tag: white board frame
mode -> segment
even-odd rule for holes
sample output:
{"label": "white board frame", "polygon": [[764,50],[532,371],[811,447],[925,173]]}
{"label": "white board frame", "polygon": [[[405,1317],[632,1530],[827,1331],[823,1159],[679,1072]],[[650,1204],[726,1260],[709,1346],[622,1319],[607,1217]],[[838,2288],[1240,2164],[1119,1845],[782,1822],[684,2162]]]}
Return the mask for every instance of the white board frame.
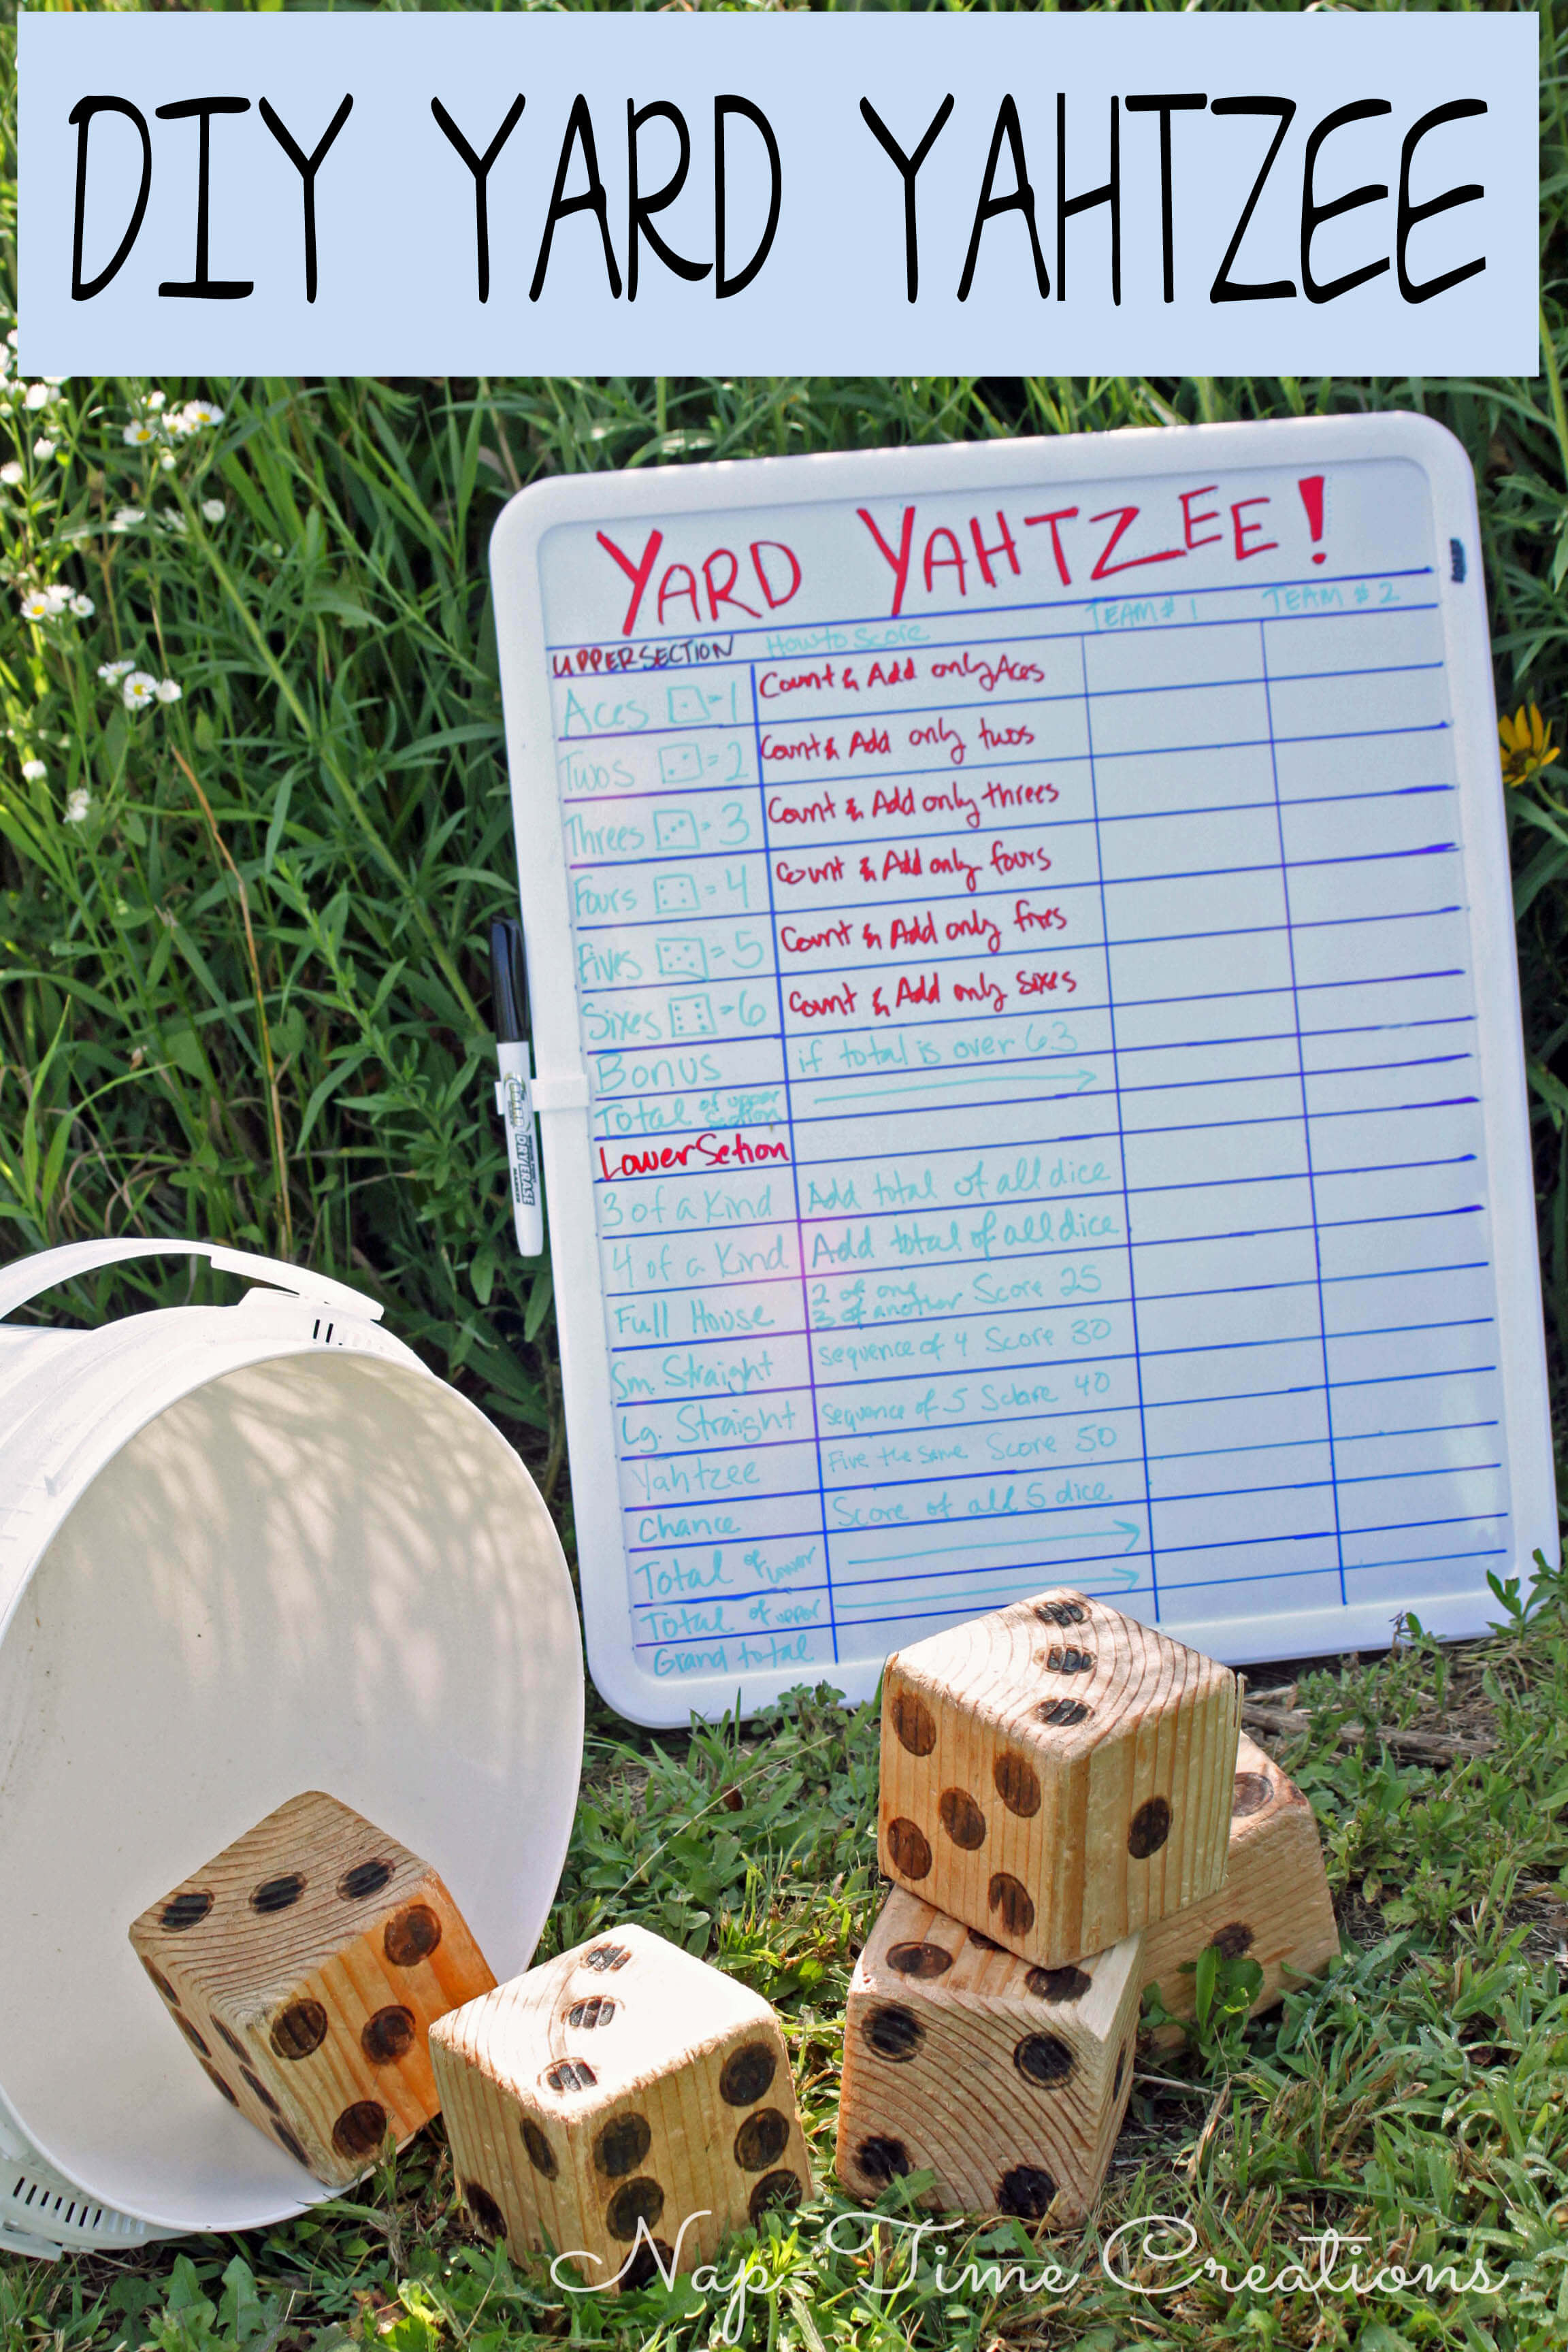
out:
{"label": "white board frame", "polygon": [[[1467,554],[1463,582],[1438,574],[1469,916],[1514,1555],[1502,1570],[1529,1583],[1533,1551],[1558,1559],[1558,1531],[1511,885],[1474,477],[1461,444],[1432,419],[1394,412],[1370,416],[1286,420],[742,461],[552,478],[515,495],[496,524],[491,560],[529,976],[574,1517],[590,1671],[602,1696],[634,1722],[658,1727],[759,1708],[804,1678],[801,1672],[685,1675],[660,1685],[635,1664],[595,1210],[589,1084],[582,1047],[539,566],[541,541],[560,523],[635,523],[637,518],[970,490],[998,496],[1030,486],[1278,466],[1308,467],[1375,458],[1412,460],[1429,484],[1436,548],[1457,540]],[[1391,1607],[1381,1600],[1337,1608],[1183,1623],[1182,1638],[1235,1664],[1386,1646]],[[1426,1629],[1447,1639],[1485,1631],[1497,1606],[1483,1585],[1420,1608]],[[878,1663],[807,1669],[860,1700],[876,1687]]]}

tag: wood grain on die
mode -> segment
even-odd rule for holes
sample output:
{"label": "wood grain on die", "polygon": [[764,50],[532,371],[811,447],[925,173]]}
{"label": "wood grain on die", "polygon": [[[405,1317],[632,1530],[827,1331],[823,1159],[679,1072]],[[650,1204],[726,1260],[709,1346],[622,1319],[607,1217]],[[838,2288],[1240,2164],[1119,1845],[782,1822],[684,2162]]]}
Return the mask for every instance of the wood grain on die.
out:
{"label": "wood grain on die", "polygon": [[293,2158],[335,2186],[353,2181],[379,2154],[389,2131],[400,2145],[429,2120],[439,2105],[426,2042],[434,2020],[494,1985],[494,1977],[440,1877],[426,1863],[343,1804],[318,1791],[288,1801],[133,1922],[129,1936],[159,1997],[216,2087]]}
{"label": "wood grain on die", "polygon": [[884,1873],[912,1894],[1042,1966],[1068,1962],[1206,1896],[1223,1883],[1239,1720],[1240,1687],[1231,1671],[1097,1601],[1060,1589],[933,1636],[889,1659],[884,1681],[879,1850]]}
{"label": "wood grain on die", "polygon": [[810,2171],[784,2042],[775,2014],[758,1995],[648,1931],[631,1926],[607,1931],[451,2014],[431,2032],[431,2050],[456,2175],[474,2222],[488,2236],[504,2236],[512,2249],[578,2253],[588,2284],[608,2281],[634,2256],[623,2284],[637,2284],[652,2273],[650,2243],[684,2271],[712,2255],[725,2232],[810,2195]]}
{"label": "wood grain on die", "polygon": [[[1210,1943],[1229,1956],[1252,1958],[1263,1969],[1263,1984],[1251,2012],[1257,2014],[1279,2002],[1290,1983],[1320,1972],[1341,1948],[1317,1825],[1309,1802],[1278,1765],[1244,1732],[1240,1738],[1233,1788],[1226,1882],[1219,1891],[1146,1931],[1141,1982],[1159,1987],[1162,2002],[1174,2017],[1190,2017],[1195,2003],[1194,1979],[1188,1967]],[[1180,2030],[1172,2026],[1156,2037],[1167,2045],[1181,2040]]]}
{"label": "wood grain on die", "polygon": [[847,2002],[836,2169],[851,2194],[873,2198],[899,2175],[930,2168],[937,2178],[924,2202],[937,2210],[1002,2212],[1068,2225],[1083,2220],[1104,2177],[1131,2087],[1141,1976],[1141,1937],[1135,1933],[1107,1952],[1052,1969],[1030,1964],[897,1888],[889,1895],[854,1972]]}

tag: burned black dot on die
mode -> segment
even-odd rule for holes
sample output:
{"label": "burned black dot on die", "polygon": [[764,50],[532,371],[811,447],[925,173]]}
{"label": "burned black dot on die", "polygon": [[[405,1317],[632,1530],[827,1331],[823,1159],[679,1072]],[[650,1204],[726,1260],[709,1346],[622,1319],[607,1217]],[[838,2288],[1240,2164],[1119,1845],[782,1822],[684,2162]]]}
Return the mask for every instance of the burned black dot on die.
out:
{"label": "burned black dot on die", "polygon": [[309,2166],[309,2158],[301,2144],[294,2134],[281,2122],[273,2124],[274,2135],[285,2150],[300,2164]]}
{"label": "burned black dot on die", "polygon": [[868,2019],[864,2030],[866,2042],[876,2054],[892,2063],[900,2063],[914,2058],[923,2038],[923,2027],[913,2011],[899,2003],[886,2003],[878,2006]]}
{"label": "burned black dot on die", "polygon": [[242,2080],[256,2098],[275,2116],[281,2113],[278,2101],[268,2088],[249,2067],[242,2067],[240,2071]]}
{"label": "burned black dot on die", "polygon": [[212,1909],[215,1898],[210,1892],[204,1890],[188,1890],[174,1896],[164,1905],[160,1915],[160,1927],[172,1932],[183,1932],[199,1923]]}
{"label": "burned black dot on die", "polygon": [[557,2158],[544,2132],[531,2117],[525,2117],[521,2122],[521,2136],[531,2165],[544,2179],[552,2179],[557,2177],[558,2168]]}
{"label": "burned black dot on die", "polygon": [[752,2105],[762,2098],[773,2084],[777,2065],[777,2054],[771,2044],[763,2041],[746,2042],[731,2053],[721,2068],[719,2086],[721,2098],[731,2106]]}
{"label": "burned black dot on die", "polygon": [[752,2223],[759,2223],[768,2210],[788,2210],[799,2205],[804,2195],[804,2184],[792,2170],[779,2169],[767,2174],[754,2186],[748,2202],[748,2211]]}
{"label": "burned black dot on die", "polygon": [[271,1916],[291,1907],[303,1894],[307,1882],[303,1873],[292,1872],[264,1881],[254,1889],[249,1898],[250,1907],[260,1916]]}
{"label": "burned black dot on die", "polygon": [[733,2158],[742,2170],[753,2173],[763,2171],[782,2156],[789,2139],[790,2123],[779,2109],[763,2108],[747,2117],[741,2125],[733,2143]]}
{"label": "burned black dot on die", "polygon": [[177,2015],[174,2021],[194,2049],[203,2055],[210,2055],[209,2044],[192,2022],[183,2015]]}
{"label": "burned black dot on die", "polygon": [[663,2188],[650,2176],[642,2176],[624,2183],[610,2200],[605,2213],[605,2223],[612,2236],[621,2242],[630,2242],[636,2238],[639,2221],[651,2230],[660,2218],[666,2202]]}
{"label": "burned black dot on die", "polygon": [[434,1951],[441,1942],[442,1929],[438,1917],[427,1905],[415,1903],[394,1916],[387,1923],[382,1937],[387,1959],[399,1968],[412,1968]]}
{"label": "burned black dot on die", "polygon": [[671,2275],[674,2260],[672,2249],[665,2239],[655,2237],[644,2241],[620,2274],[620,2284],[623,2291],[639,2290],[652,2284],[657,2275],[662,2283]]}
{"label": "burned black dot on die", "polygon": [[1168,1840],[1172,1823],[1171,1806],[1163,1796],[1155,1796],[1146,1801],[1133,1814],[1128,1835],[1128,1851],[1133,1859],[1146,1859],[1160,1850]]}
{"label": "burned black dot on die", "polygon": [[1019,1880],[1008,1874],[997,1873],[991,1878],[988,1890],[989,1907],[999,1915],[1002,1922],[1009,1933],[1021,1936],[1029,1933],[1034,1925],[1036,1914],[1034,1901]]}
{"label": "burned black dot on die", "polygon": [[328,2031],[328,2014],[321,2002],[308,1999],[292,2004],[280,2013],[270,2027],[269,2040],[274,2052],[287,2061],[300,2061],[311,2055],[324,2041]]}
{"label": "burned black dot on die", "polygon": [[1228,1959],[1240,1958],[1250,1949],[1255,1940],[1254,1932],[1247,1924],[1237,1921],[1223,1926],[1212,1938],[1213,1944],[1222,1958]]}
{"label": "burned black dot on die", "polygon": [[595,1947],[585,1954],[581,1965],[595,1972],[601,1973],[618,1971],[631,1958],[630,1948],[608,1942]]}
{"label": "burned black dot on die", "polygon": [[595,2137],[593,2150],[595,2166],[605,2177],[618,2179],[636,2171],[649,2151],[652,2137],[650,2125],[642,2114],[634,2111],[619,2115],[604,2126]]}
{"label": "burned black dot on die", "polygon": [[923,1880],[931,1872],[932,1858],[930,1843],[919,1825],[904,1817],[899,1817],[889,1822],[887,1834],[889,1853],[895,1869],[905,1877],[917,1881]]}
{"label": "burned black dot on die", "polygon": [[1042,2168],[1026,2165],[1013,2167],[1004,2177],[998,2188],[997,2201],[1001,2212],[1025,2219],[1039,2220],[1045,2217],[1057,2194],[1057,2185],[1051,2175]]}
{"label": "burned black dot on die", "polygon": [[1032,2034],[1020,2039],[1013,2053],[1015,2066],[1026,2078],[1042,2085],[1054,2085],[1068,2081],[1074,2070],[1075,2057],[1070,2046],[1058,2036],[1050,2034]]}
{"label": "burned black dot on die", "polygon": [[1044,1725],[1053,1727],[1071,1727],[1086,1720],[1092,1711],[1085,1702],[1065,1698],[1058,1698],[1043,1703],[1035,1709],[1036,1719]]}
{"label": "burned black dot on die", "polygon": [[967,1937],[970,1944],[979,1949],[993,1953],[1002,1951],[1005,1948],[991,1937],[970,1927],[967,1932]]}
{"label": "burned black dot on die", "polygon": [[203,2058],[200,2062],[204,2072],[212,2084],[231,2105],[238,2105],[237,2095],[216,2068],[206,2060]]}
{"label": "burned black dot on die", "polygon": [[1061,1627],[1084,1622],[1088,1612],[1082,1604],[1075,1601],[1042,1601],[1036,1604],[1034,1613],[1039,1621]]}
{"label": "burned black dot on die", "polygon": [[1037,1998],[1051,2002],[1070,2002],[1078,2000],[1091,1988],[1092,1979],[1088,1973],[1075,1965],[1068,1964],[1050,1969],[1032,1966],[1027,1971],[1026,1981],[1027,1990]]}
{"label": "burned black dot on die", "polygon": [[362,2048],[371,2063],[376,2065],[395,2063],[404,2057],[414,2042],[416,2031],[415,2014],[405,2006],[394,2004],[381,2008],[366,2022],[360,2035]]}
{"label": "burned black dot on die", "polygon": [[1050,1647],[1044,1663],[1047,1671],[1070,1675],[1092,1671],[1095,1663],[1093,1655],[1070,1644]]}
{"label": "burned black dot on die", "polygon": [[1233,1785],[1232,1819],[1244,1818],[1261,1811],[1269,1801],[1274,1791],[1269,1775],[1247,1771],[1236,1773]]}
{"label": "burned black dot on die", "polygon": [[394,1875],[394,1864],[384,1858],[374,1858],[353,1865],[339,1880],[336,1889],[341,1898],[349,1901],[360,1901],[382,1891]]}
{"label": "burned black dot on die", "polygon": [[996,1790],[1008,1811],[1019,1818],[1031,1818],[1040,1810],[1041,1788],[1037,1775],[1026,1759],[1015,1751],[1007,1750],[999,1755],[994,1764],[993,1777]]}
{"label": "burned black dot on die", "polygon": [[856,2167],[864,2179],[882,2187],[907,2174],[912,2168],[903,2142],[888,2135],[872,2135],[859,2142],[855,2153]]}
{"label": "burned black dot on die", "polygon": [[937,1735],[936,1724],[930,1711],[913,1691],[904,1689],[898,1693],[891,1704],[890,1716],[896,1736],[906,1751],[919,1757],[928,1756],[934,1749]]}
{"label": "burned black dot on die", "polygon": [[595,2086],[598,2078],[594,2069],[585,2060],[562,2060],[550,2066],[545,2072],[543,2079],[548,2087],[559,2093],[577,2093]]}
{"label": "burned black dot on die", "polygon": [[938,1810],[942,1827],[954,1844],[966,1851],[977,1850],[984,1843],[986,1833],[985,1820],[978,1803],[967,1790],[951,1786],[940,1793]]}
{"label": "burned black dot on die", "polygon": [[610,1997],[592,1996],[584,2000],[573,2003],[566,2011],[566,2023],[572,2027],[585,2030],[592,2030],[609,2025],[616,2014],[618,2004]]}
{"label": "burned black dot on die", "polygon": [[1120,2095],[1125,2076],[1127,2053],[1124,2048],[1118,2054],[1113,2078],[1113,2097]]}
{"label": "burned black dot on die", "polygon": [[931,1980],[944,1975],[952,1967],[952,1956],[941,1945],[931,1941],[907,1941],[889,1947],[887,1956],[888,1966],[900,1975],[918,1980]]}
{"label": "burned black dot on die", "polygon": [[157,1990],[167,2003],[176,2009],[180,2006],[178,1995],[169,1979],[143,1955],[142,1958],[142,1965]]}
{"label": "burned black dot on die", "polygon": [[341,2113],[333,2126],[331,2137],[334,2147],[346,2158],[368,2157],[379,2150],[387,2130],[387,2112],[377,2100],[363,2100],[352,2104]]}
{"label": "burned black dot on die", "polygon": [[215,2018],[213,2023],[217,2035],[233,2054],[241,2061],[246,2061],[249,2054],[244,2043],[222,2021]]}
{"label": "burned black dot on die", "polygon": [[479,2184],[466,2180],[462,2184],[461,2192],[464,2202],[478,2227],[486,2235],[492,2239],[499,2239],[505,2235],[505,2219],[498,2201],[489,2191]]}

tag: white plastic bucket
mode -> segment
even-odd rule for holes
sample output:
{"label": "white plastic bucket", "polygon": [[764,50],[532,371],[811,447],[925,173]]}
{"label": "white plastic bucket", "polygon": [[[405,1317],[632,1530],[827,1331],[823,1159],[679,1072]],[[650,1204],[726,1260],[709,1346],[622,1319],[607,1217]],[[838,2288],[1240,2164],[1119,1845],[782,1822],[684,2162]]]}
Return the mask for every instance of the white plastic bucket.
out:
{"label": "white plastic bucket", "polygon": [[304,1270],[196,1243],[106,1243],[47,1252],[0,1272],[0,1317],[87,1269],[144,1255],[194,1255],[267,1284],[231,1307],[147,1311],[89,1333],[0,1326],[0,1882],[6,1889],[0,2033],[0,2244],[35,2253],[270,2224],[331,2194],[215,2096],[172,2032],[126,1938],[144,1906],[290,1795],[321,1787],[363,1812],[438,1868],[501,1979],[527,1966],[553,1895],[570,1832],[581,1765],[584,1692],[578,1622],[567,1570],[549,1514],[517,1455],[486,1417],[378,1326],[375,1302]]}

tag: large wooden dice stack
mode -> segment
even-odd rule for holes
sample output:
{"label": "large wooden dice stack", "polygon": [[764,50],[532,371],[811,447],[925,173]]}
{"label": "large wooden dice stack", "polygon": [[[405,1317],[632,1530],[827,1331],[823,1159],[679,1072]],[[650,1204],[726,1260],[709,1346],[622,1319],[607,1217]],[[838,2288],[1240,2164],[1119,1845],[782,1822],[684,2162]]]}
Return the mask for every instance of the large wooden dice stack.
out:
{"label": "large wooden dice stack", "polygon": [[1006,2212],[1068,2224],[1084,2217],[1102,2180],[1130,2090],[1142,1990],[1155,1980],[1173,2014],[1192,2013],[1194,1960],[1209,1942],[1258,1958],[1266,1971],[1259,2008],[1337,1948],[1314,1824],[1303,1799],[1249,1742],[1238,1773],[1240,1685],[1229,1670],[1085,1595],[1058,1590],[943,1633],[889,1659],[884,1678],[879,1843],[882,1869],[895,1885],[855,1972],[849,1993],[837,2164],[846,2187],[869,2196],[908,2172],[935,2176],[922,2201],[938,2210]]}

